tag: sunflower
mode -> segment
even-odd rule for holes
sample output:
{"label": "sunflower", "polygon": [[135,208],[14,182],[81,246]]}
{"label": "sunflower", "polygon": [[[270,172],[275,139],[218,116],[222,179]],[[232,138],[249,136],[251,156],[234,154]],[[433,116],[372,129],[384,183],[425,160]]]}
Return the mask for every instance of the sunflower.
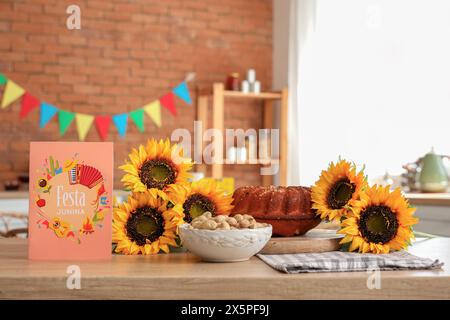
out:
{"label": "sunflower", "polygon": [[148,190],[152,194],[165,198],[164,190],[171,185],[181,183],[187,183],[187,179],[191,176],[188,172],[192,167],[192,160],[183,157],[183,150],[177,144],[171,145],[169,139],[157,141],[154,139],[150,139],[145,146],[140,145],[138,149],[133,149],[129,156],[130,161],[119,167],[126,172],[121,181],[133,192],[144,192]]}
{"label": "sunflower", "polygon": [[231,201],[232,203],[232,196],[225,193],[218,185],[215,180],[209,179],[202,179],[189,185],[173,185],[168,189],[168,193],[175,203],[181,204],[184,212],[184,219],[186,222],[190,222],[195,218],[202,215],[203,213],[208,211],[212,213],[213,216],[220,215],[228,215],[232,208]]}
{"label": "sunflower", "polygon": [[362,169],[358,174],[356,171],[356,166],[344,160],[341,160],[335,164],[332,161],[327,171],[322,171],[321,175],[319,179],[312,188],[312,193],[313,209],[317,209],[317,213],[323,219],[333,220],[334,219],[338,220],[347,213],[349,209],[358,199],[359,195],[367,186],[367,182]]}
{"label": "sunflower", "polygon": [[128,200],[114,209],[113,234],[113,243],[118,243],[114,251],[126,254],[156,254],[161,250],[167,253],[169,252],[169,245],[176,247],[177,226],[183,223],[183,215],[181,205],[172,205],[169,201],[147,192],[143,193],[135,193],[128,197]]}
{"label": "sunflower", "polygon": [[415,208],[410,207],[407,200],[403,197],[399,188],[391,192],[388,186],[384,187],[375,185],[364,192],[352,211],[352,215],[342,221],[341,225],[342,229],[337,232],[345,235],[340,244],[350,244],[348,250],[353,251],[357,250],[363,253],[369,252],[376,253],[387,253],[398,250],[404,249],[410,244],[410,240],[414,238],[412,228],[412,226],[418,222],[417,218],[413,216]]}

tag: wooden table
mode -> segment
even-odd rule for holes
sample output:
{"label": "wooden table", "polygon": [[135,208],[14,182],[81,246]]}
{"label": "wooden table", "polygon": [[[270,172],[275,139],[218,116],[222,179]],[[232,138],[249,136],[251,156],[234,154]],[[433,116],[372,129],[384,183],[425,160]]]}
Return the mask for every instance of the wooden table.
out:
{"label": "wooden table", "polygon": [[[112,261],[71,263],[65,262],[39,262],[27,260],[27,242],[23,239],[0,239],[0,299],[51,299],[55,298],[80,299],[245,299],[450,299],[450,238],[436,238],[429,240],[416,242],[410,251],[414,254],[440,260],[445,263],[443,270],[421,271],[389,271],[381,272],[381,289],[367,289],[368,272],[305,274],[287,275],[274,270],[255,257],[246,262],[236,263],[203,263],[190,254],[184,253],[163,254],[155,256],[130,256],[114,255]],[[72,264],[77,264],[81,270],[81,289],[66,289],[67,267]]]}

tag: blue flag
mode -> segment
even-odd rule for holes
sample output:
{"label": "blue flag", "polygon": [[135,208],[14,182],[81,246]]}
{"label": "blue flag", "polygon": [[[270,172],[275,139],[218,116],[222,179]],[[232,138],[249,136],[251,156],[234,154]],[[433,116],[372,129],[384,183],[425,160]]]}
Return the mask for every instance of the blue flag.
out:
{"label": "blue flag", "polygon": [[192,101],[190,97],[189,90],[185,81],[182,81],[178,86],[173,89],[173,93],[178,97],[185,101],[186,103],[191,104],[192,104]]}
{"label": "blue flag", "polygon": [[124,114],[118,114],[113,116],[112,119],[118,131],[120,136],[125,136],[127,130],[127,126],[128,114],[126,113],[122,113]]}
{"label": "blue flag", "polygon": [[42,102],[40,106],[40,128],[44,128],[53,117],[58,111],[58,109],[54,106],[53,105]]}

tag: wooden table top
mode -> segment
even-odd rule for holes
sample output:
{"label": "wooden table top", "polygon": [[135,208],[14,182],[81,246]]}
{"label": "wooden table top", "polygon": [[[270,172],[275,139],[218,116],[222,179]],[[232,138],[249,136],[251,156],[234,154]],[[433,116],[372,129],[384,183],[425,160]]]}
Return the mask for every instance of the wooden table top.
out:
{"label": "wooden table top", "polygon": [[[184,299],[450,299],[450,238],[436,238],[417,242],[409,249],[413,254],[439,260],[445,263],[442,270],[400,271],[381,271],[381,289],[367,289],[367,281],[370,274],[363,272],[294,274],[285,274],[274,270],[255,257],[246,262],[234,263],[206,263],[187,253],[160,254],[155,256],[133,256],[113,255],[112,261],[94,262],[46,262],[28,261],[27,256],[27,241],[23,239],[0,239],[0,299]],[[81,289],[68,290],[66,286],[67,276],[67,267],[72,264],[79,265],[81,272]]]}

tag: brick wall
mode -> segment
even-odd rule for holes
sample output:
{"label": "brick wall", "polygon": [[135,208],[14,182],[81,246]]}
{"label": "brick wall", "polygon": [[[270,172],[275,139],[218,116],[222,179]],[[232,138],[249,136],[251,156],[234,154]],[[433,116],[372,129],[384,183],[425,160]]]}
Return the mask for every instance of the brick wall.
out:
{"label": "brick wall", "polygon": [[[229,72],[237,71],[243,74],[250,67],[255,68],[264,88],[270,88],[272,64],[272,0],[138,0],[134,1],[114,0],[73,0],[69,1],[53,0],[0,0],[0,70],[27,90],[42,100],[68,110],[93,114],[104,114],[128,111],[144,105],[165,93],[185,77],[187,72],[194,71],[197,75],[194,83],[190,83],[191,88],[210,85],[214,82],[223,81]],[[0,110],[0,190],[4,181],[14,179],[20,174],[28,171],[29,140],[54,140],[77,141],[77,132],[73,123],[63,138],[59,136],[57,119],[53,119],[43,130],[38,127],[39,111],[35,110],[24,120],[19,120],[20,103],[16,102],[7,109]],[[161,138],[168,137],[175,128],[182,127],[192,130],[195,117],[195,108],[177,101],[179,115],[173,118],[167,110],[163,110],[163,128],[156,128],[147,117],[145,134],[140,133],[130,121],[126,138],[119,137],[115,128],[111,127],[109,139],[115,142],[115,155],[116,167],[124,161],[128,150],[151,137]],[[243,104],[226,104],[226,126],[246,128],[252,127],[259,128],[262,120],[261,108],[254,101]],[[235,176],[238,184],[259,183],[258,168],[247,166],[237,166],[224,171],[229,176]],[[66,7],[71,4],[78,4],[81,9],[81,30],[66,30]],[[92,127],[85,141],[100,141],[96,129]],[[115,170],[115,186],[120,188],[121,171]]]}

